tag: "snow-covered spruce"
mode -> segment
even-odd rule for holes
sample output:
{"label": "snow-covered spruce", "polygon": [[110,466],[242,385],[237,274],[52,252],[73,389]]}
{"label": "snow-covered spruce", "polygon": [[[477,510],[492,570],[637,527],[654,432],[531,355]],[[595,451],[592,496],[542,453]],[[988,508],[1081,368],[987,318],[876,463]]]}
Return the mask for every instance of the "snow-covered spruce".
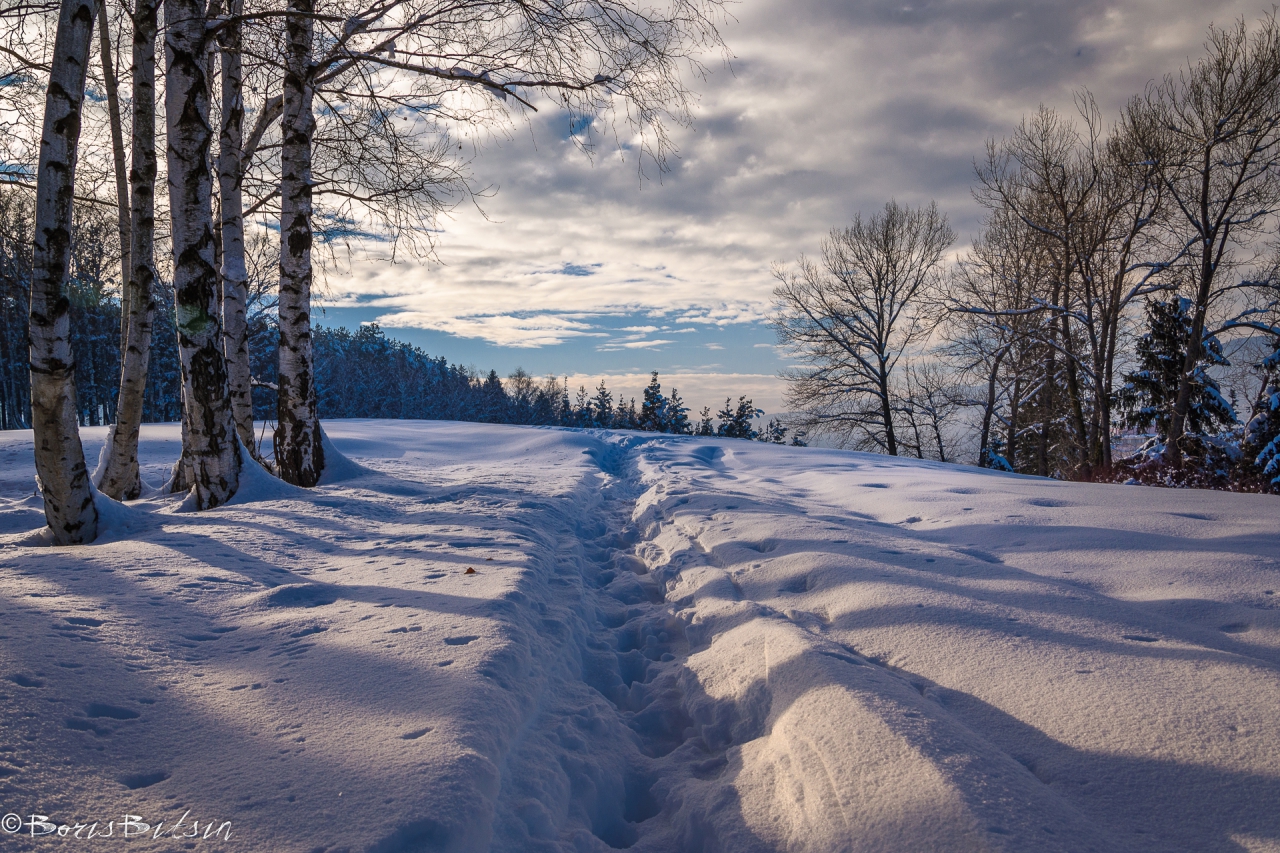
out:
{"label": "snow-covered spruce", "polygon": [[[209,513],[175,513],[181,498],[162,494],[103,514],[101,544],[73,550],[17,547],[43,517],[32,496],[30,432],[0,436],[0,720],[12,749],[0,754],[0,797],[70,821],[138,814],[149,822],[226,820],[243,849],[579,851],[1010,850],[1192,851],[1266,848],[1280,833],[1275,707],[1280,706],[1280,568],[1275,497],[1069,484],[909,460],[709,438],[423,422],[331,421],[322,484],[307,491],[274,480],[247,461],[236,500]],[[177,426],[143,428],[143,479],[160,481],[180,451]],[[11,837],[5,849],[44,850],[39,839]],[[84,431],[90,454],[106,436],[97,428]]]}

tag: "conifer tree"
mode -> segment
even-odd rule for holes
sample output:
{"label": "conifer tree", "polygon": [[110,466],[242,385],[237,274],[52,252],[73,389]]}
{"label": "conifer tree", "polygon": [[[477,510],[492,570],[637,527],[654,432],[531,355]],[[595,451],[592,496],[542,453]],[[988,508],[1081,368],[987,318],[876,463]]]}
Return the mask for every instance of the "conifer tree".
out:
{"label": "conifer tree", "polygon": [[716,435],[710,407],[704,406],[699,415],[699,422],[695,434],[699,436],[711,436]]}
{"label": "conifer tree", "polygon": [[677,389],[673,387],[671,396],[667,405],[667,424],[669,432],[684,435],[691,434],[692,428],[688,416],[688,410],[679,394]]}
{"label": "conifer tree", "polygon": [[612,393],[607,389],[605,380],[602,378],[590,403],[591,410],[590,415],[592,421],[595,426],[608,429],[614,425],[615,417],[613,398]]}
{"label": "conifer tree", "polygon": [[650,384],[644,389],[642,406],[640,411],[638,428],[645,431],[662,432],[668,432],[667,425],[667,401],[661,392],[661,386],[658,380],[658,371],[652,371]]}
{"label": "conifer tree", "polygon": [[1261,365],[1266,372],[1266,381],[1254,407],[1254,415],[1246,426],[1244,448],[1246,459],[1250,459],[1259,469],[1270,490],[1280,493],[1280,337],[1274,341],[1274,351]]}
{"label": "conifer tree", "polygon": [[758,440],[769,443],[782,444],[786,444],[786,435],[789,429],[776,418],[771,418],[758,436]]}
{"label": "conifer tree", "polygon": [[615,428],[636,430],[640,428],[639,421],[639,416],[637,412],[634,398],[631,398],[625,406],[619,405],[615,419]]}
{"label": "conifer tree", "polygon": [[591,407],[586,386],[580,385],[574,401],[570,409],[571,414],[568,425],[578,427],[586,427],[592,425]]}
{"label": "conifer tree", "polygon": [[502,383],[495,370],[490,370],[481,386],[483,411],[480,420],[489,423],[499,423],[503,421],[507,402],[507,398]]}
{"label": "conifer tree", "polygon": [[[1193,326],[1192,302],[1184,297],[1165,301],[1151,300],[1147,306],[1148,331],[1137,345],[1139,369],[1127,375],[1119,397],[1129,426],[1145,429],[1153,426],[1162,442],[1169,436],[1186,350]],[[1234,409],[1221,393],[1219,384],[1206,372],[1209,366],[1230,366],[1219,341],[1213,335],[1203,335],[1202,359],[1194,371],[1191,401],[1186,417],[1187,433],[1202,435],[1211,430],[1236,424],[1237,418]]]}
{"label": "conifer tree", "polygon": [[721,421],[717,430],[718,435],[725,437],[753,440],[759,435],[758,431],[754,429],[752,423],[753,419],[763,414],[763,411],[755,407],[751,401],[742,394],[735,408],[730,398],[726,398],[725,407],[717,414]]}

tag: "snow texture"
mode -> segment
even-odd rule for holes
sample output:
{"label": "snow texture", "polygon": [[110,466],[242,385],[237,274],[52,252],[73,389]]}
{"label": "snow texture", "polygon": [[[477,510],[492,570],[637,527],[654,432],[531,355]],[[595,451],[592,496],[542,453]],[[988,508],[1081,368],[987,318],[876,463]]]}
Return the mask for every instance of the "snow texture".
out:
{"label": "snow texture", "polygon": [[[44,517],[33,484],[31,433],[0,432],[0,808],[74,825],[138,815],[162,835],[147,850],[406,851],[1280,851],[1280,499],[1274,496],[1084,485],[848,452],[720,439],[435,422],[328,421],[325,454],[332,467],[313,491],[284,486],[250,461],[234,504],[203,513],[179,512],[183,496],[155,496],[123,506],[100,498],[104,537],[91,547],[31,547]],[[161,481],[179,453],[177,426],[145,426],[141,454],[143,478]],[[164,834],[187,812],[183,827],[230,821],[231,841],[185,841]],[[3,835],[3,850],[51,850],[52,838]],[[107,430],[85,429],[89,457]],[[128,846],[68,840],[91,850]]]}

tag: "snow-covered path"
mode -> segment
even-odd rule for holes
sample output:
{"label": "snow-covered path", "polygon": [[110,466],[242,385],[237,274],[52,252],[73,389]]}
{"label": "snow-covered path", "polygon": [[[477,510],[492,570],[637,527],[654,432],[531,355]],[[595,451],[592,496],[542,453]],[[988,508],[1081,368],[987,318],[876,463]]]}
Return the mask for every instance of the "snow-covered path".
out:
{"label": "snow-covered path", "polygon": [[[307,492],[255,477],[235,505],[204,514],[179,513],[175,497],[149,499],[117,513],[99,544],[57,551],[20,544],[43,519],[31,491],[30,433],[0,433],[0,811],[115,829],[113,839],[77,842],[116,849],[126,812],[151,825],[147,849],[182,850],[193,821],[231,822],[232,840],[200,840],[195,849],[299,851],[528,850],[1113,850],[1280,851],[1280,502],[1274,497],[1067,484],[881,457],[722,440],[443,423],[334,421],[325,425],[334,446],[361,465],[337,465],[325,486]],[[178,452],[176,427],[144,429],[146,476],[157,481]],[[24,830],[4,837],[4,849],[43,850],[59,842]],[[86,430],[86,449],[95,453],[103,431]]]}

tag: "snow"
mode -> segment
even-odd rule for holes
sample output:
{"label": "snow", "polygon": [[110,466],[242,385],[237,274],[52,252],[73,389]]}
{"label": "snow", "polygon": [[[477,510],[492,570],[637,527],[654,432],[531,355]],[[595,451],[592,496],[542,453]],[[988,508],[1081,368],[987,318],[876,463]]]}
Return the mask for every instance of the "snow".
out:
{"label": "snow", "polygon": [[[43,515],[33,492],[30,432],[0,432],[0,812],[105,827],[127,813],[150,825],[151,849],[186,849],[176,836],[230,821],[231,842],[200,839],[194,849],[307,850],[690,851],[1280,851],[1280,499],[1270,496],[1075,484],[848,452],[717,439],[436,422],[329,421],[325,451],[331,465],[319,489],[291,489],[254,468],[238,501],[207,513],[179,512],[182,496],[153,496],[123,507],[103,500],[104,537],[91,547],[30,547]],[[180,450],[177,426],[145,426],[141,453],[144,479],[162,482]],[[49,849],[29,828],[4,839],[4,850]],[[90,459],[107,430],[84,429]]]}

